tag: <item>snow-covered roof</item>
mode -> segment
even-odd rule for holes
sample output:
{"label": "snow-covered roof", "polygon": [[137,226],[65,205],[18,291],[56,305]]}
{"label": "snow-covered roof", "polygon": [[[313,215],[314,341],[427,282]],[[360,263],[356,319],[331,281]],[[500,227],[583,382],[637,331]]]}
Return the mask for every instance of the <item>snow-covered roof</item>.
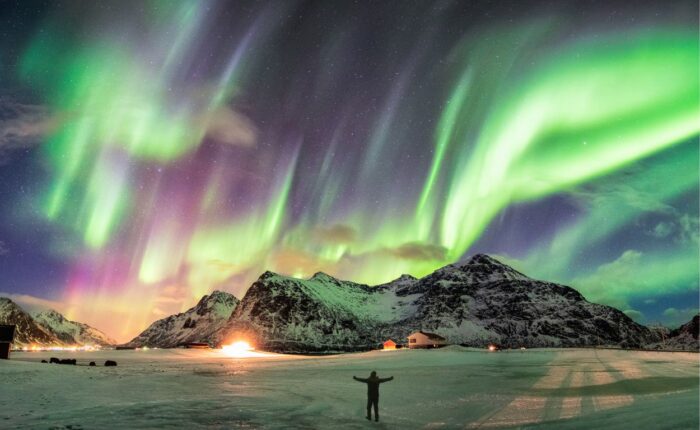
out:
{"label": "snow-covered roof", "polygon": [[445,340],[445,338],[437,334],[422,331],[418,331],[413,333],[408,336],[409,338],[418,334],[421,334],[431,339],[441,340]]}

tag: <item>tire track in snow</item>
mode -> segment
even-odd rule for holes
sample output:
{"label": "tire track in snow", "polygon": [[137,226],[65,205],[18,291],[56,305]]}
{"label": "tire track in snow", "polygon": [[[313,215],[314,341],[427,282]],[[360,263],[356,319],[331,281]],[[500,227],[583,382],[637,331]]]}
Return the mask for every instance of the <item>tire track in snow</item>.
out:
{"label": "tire track in snow", "polygon": [[[600,395],[592,397],[595,411],[601,411],[618,408],[631,405],[634,401],[633,395],[625,394],[612,394],[608,395]],[[597,370],[593,374],[593,385],[602,385],[611,384],[620,380],[620,372],[613,367],[607,365],[600,357],[597,350],[595,350],[595,357],[598,363],[593,365]],[[615,373],[618,377],[614,377]]]}
{"label": "tire track in snow", "polygon": [[[541,396],[527,395],[522,395],[517,397],[504,407],[486,415],[476,421],[471,423],[466,427],[472,429],[517,426],[542,422],[545,416],[545,409],[548,402],[557,401],[557,400]],[[548,364],[550,368],[547,374],[538,380],[532,387],[536,389],[544,389],[560,388],[567,377],[568,373],[568,366],[562,364],[560,358],[556,357],[552,362]]]}
{"label": "tire track in snow", "polygon": [[[564,397],[562,400],[558,415],[558,419],[571,419],[581,414],[582,396],[575,396],[573,397]],[[582,386],[583,382],[583,373],[578,369],[572,369],[568,379],[568,387],[576,388]]]}

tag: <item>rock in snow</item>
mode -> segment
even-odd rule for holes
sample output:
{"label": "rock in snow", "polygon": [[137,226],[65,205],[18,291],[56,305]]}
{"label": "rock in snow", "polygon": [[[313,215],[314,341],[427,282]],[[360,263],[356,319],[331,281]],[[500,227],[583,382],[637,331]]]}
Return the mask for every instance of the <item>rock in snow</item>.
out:
{"label": "rock in snow", "polygon": [[306,280],[266,272],[252,285],[224,328],[213,337],[217,343],[226,343],[243,337],[253,341],[259,348],[276,351],[294,352],[360,350],[374,348],[388,337],[402,343],[408,334],[416,330],[423,330],[443,335],[451,343],[482,347],[492,342],[511,347],[547,347],[601,345],[640,347],[656,340],[656,335],[618,310],[608,306],[588,302],[579,292],[567,286],[535,280],[486,255],[480,254],[461,264],[448,265],[420,279],[403,276],[394,281],[374,287],[340,280],[321,272]]}
{"label": "rock in snow", "polygon": [[214,290],[210,295],[205,295],[196,305],[185,312],[174,315],[155,321],[144,331],[125,345],[129,347],[175,347],[182,344],[191,343],[210,343],[213,337],[227,322],[239,300],[229,293]]}

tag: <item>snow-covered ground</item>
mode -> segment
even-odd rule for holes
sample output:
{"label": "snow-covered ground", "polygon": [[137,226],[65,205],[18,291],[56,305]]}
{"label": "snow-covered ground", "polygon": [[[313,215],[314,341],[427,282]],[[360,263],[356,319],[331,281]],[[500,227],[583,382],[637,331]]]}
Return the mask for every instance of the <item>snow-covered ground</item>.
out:
{"label": "snow-covered ground", "polygon": [[[0,428],[82,429],[217,428],[315,429],[334,428],[389,428],[462,429],[507,427],[561,429],[579,428],[592,429],[698,429],[699,355],[690,353],[646,352],[611,350],[576,349],[487,352],[454,347],[439,350],[375,352],[319,357],[272,355],[250,358],[231,358],[216,350],[175,350],[13,353],[11,361],[0,360]],[[380,423],[365,421],[365,385],[352,380],[352,375],[366,377],[372,369],[382,377],[395,376],[395,380],[380,386]],[[77,357],[79,365],[113,359],[120,365],[111,368],[41,364],[37,361],[51,357]]]}

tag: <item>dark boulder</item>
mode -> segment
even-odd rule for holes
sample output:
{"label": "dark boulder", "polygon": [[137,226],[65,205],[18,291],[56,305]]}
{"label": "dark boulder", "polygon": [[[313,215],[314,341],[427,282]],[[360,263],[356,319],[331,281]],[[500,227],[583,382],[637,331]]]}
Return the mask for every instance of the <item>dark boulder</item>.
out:
{"label": "dark boulder", "polygon": [[77,363],[76,359],[61,359],[58,364],[74,365],[78,364]]}
{"label": "dark boulder", "polygon": [[53,363],[60,364],[60,360],[59,359],[55,357],[51,357],[49,361],[49,363]]}
{"label": "dark boulder", "polygon": [[104,366],[109,367],[117,366],[117,362],[112,360],[106,360]]}
{"label": "dark boulder", "polygon": [[41,363],[49,363],[45,360],[41,360]]}
{"label": "dark boulder", "polygon": [[97,365],[96,364],[94,361],[91,361],[89,364],[89,366],[93,367]]}

